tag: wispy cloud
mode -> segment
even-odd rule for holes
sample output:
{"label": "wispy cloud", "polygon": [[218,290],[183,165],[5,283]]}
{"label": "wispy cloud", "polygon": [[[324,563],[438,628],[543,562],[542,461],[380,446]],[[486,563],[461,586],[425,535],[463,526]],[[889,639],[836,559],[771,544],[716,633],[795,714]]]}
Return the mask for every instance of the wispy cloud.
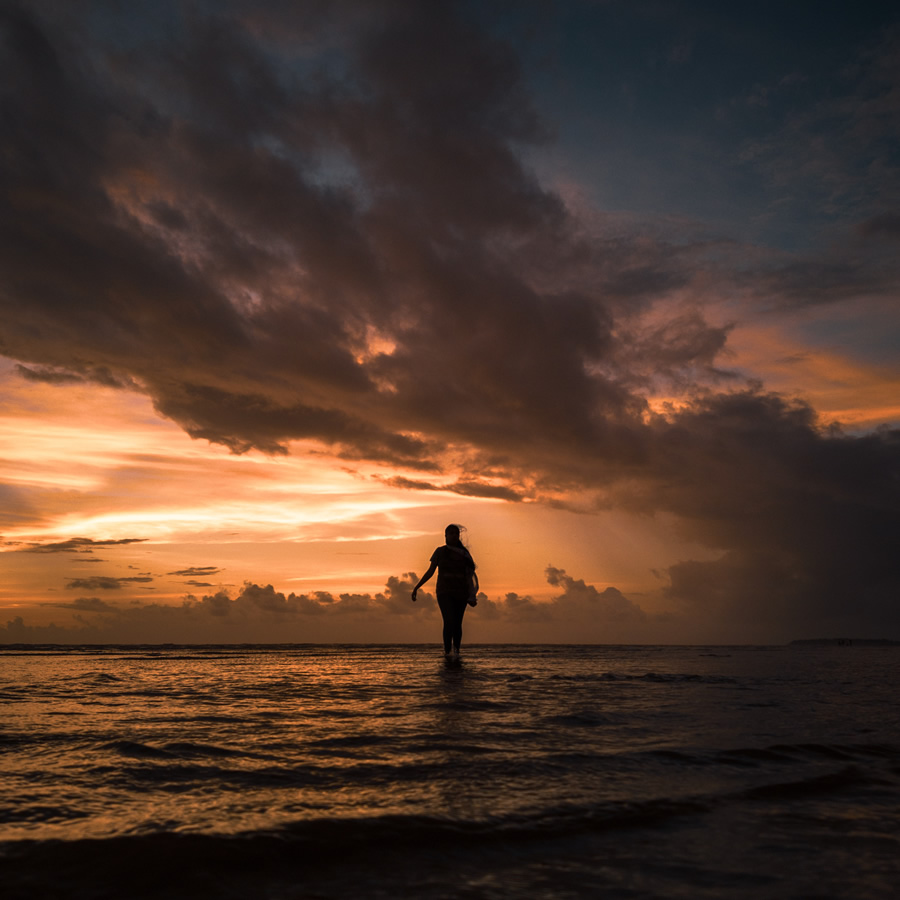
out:
{"label": "wispy cloud", "polygon": [[182,576],[186,577],[203,576],[208,576],[216,574],[222,570],[218,567],[214,566],[196,566],[170,572],[168,574],[172,576]]}
{"label": "wispy cloud", "polygon": [[34,543],[24,549],[24,552],[37,553],[89,552],[97,548],[106,548],[144,542],[144,538],[131,538],[107,540],[97,540],[90,538],[83,538],[79,537],[56,542],[40,543]]}
{"label": "wispy cloud", "polygon": [[153,581],[153,577],[143,576],[113,577],[109,576],[97,576],[86,578],[78,578],[70,580],[66,585],[66,589],[93,590],[97,589],[108,590],[120,590],[125,584],[136,583],[149,583]]}

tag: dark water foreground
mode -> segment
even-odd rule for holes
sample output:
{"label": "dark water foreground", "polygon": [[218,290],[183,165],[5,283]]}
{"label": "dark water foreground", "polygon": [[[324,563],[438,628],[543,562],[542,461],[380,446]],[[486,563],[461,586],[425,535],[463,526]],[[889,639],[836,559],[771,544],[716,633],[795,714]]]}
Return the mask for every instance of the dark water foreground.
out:
{"label": "dark water foreground", "polygon": [[0,654],[0,763],[0,889],[3,897],[180,898],[454,897],[469,898],[892,898],[900,895],[900,648],[470,647],[461,667],[447,668],[435,647],[294,647],[4,649]]}

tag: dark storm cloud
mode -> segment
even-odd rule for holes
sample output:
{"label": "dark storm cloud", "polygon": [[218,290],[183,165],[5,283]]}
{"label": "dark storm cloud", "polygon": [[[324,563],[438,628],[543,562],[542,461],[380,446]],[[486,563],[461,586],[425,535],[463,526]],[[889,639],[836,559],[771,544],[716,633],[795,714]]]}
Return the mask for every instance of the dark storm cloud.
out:
{"label": "dark storm cloud", "polygon": [[883,430],[861,437],[822,433],[810,407],[775,396],[748,392],[709,397],[658,428],[652,478],[620,501],[636,509],[671,511],[680,517],[686,534],[723,553],[717,561],[680,563],[671,569],[671,596],[708,616],[745,624],[753,631],[761,623],[780,623],[784,633],[810,627],[808,623],[875,633],[900,627],[900,610],[895,601],[900,580],[900,562],[894,549],[900,540],[900,430]]}
{"label": "dark storm cloud", "polygon": [[624,328],[621,334],[622,346],[617,355],[617,362],[621,368],[621,377],[636,386],[651,389],[663,383],[676,389],[686,388],[704,380],[715,382],[733,380],[734,375],[718,365],[718,358],[726,345],[728,336],[733,326],[711,326],[697,309],[671,317],[662,324],[645,327]]}
{"label": "dark storm cloud", "polygon": [[[396,477],[396,487],[449,490],[466,495],[674,513],[691,536],[723,554],[714,562],[685,562],[671,570],[671,597],[703,604],[715,620],[747,610],[776,622],[821,615],[896,628],[898,520],[897,434],[885,431],[860,438],[822,431],[809,407],[740,386],[720,363],[731,326],[709,322],[700,301],[712,291],[744,293],[771,310],[840,302],[896,284],[896,262],[872,264],[861,248],[892,232],[889,186],[897,184],[896,35],[876,41],[826,100],[809,99],[803,78],[753,88],[754,110],[767,109],[764,127],[731,163],[756,174],[788,209],[839,209],[856,245],[821,255],[740,258],[745,248],[676,229],[676,238],[580,219],[522,163],[548,136],[532,104],[515,50],[451,4],[327,4],[299,10],[287,5],[199,4],[183,17],[141,20],[139,10],[109,6],[86,18],[62,4],[36,3],[0,13],[0,112],[4,125],[0,199],[0,352],[21,362],[21,376],[50,384],[73,379],[139,388],[188,433],[242,451],[283,452],[292,438],[323,440],[345,459],[374,461],[432,473],[426,478]],[[298,597],[248,589],[232,603],[285,616],[296,610],[350,610],[363,599]],[[561,579],[567,601],[631,615],[631,607]],[[651,415],[644,395],[664,388],[677,391],[684,402],[667,418]],[[664,58],[684,72],[703,46],[677,34]],[[697,295],[693,310],[664,314],[666,300]],[[232,609],[212,598],[209,609]]]}
{"label": "dark storm cloud", "polygon": [[[518,443],[537,425],[582,431],[598,402],[614,414],[633,408],[635,400],[611,378],[585,376],[584,364],[609,356],[612,322],[596,292],[536,290],[518,271],[526,257],[535,276],[556,280],[559,261],[573,253],[564,207],[523,168],[514,146],[540,134],[511,50],[459,19],[449,8],[400,4],[393,19],[372,21],[345,36],[344,70],[333,75],[255,40],[236,17],[198,17],[164,48],[134,47],[126,60],[83,29],[65,37],[45,20],[23,14],[6,16],[8,81],[24,88],[3,98],[10,124],[3,300],[12,314],[2,336],[4,353],[27,360],[25,377],[53,381],[73,377],[143,385],[159,409],[193,434],[244,451],[254,446],[275,453],[290,438],[312,437],[335,444],[345,456],[430,468],[444,441]],[[392,354],[369,349],[372,336],[392,342]],[[177,98],[161,100],[176,82]],[[329,27],[341,25],[339,4]]]}
{"label": "dark storm cloud", "polygon": [[860,233],[867,237],[877,236],[895,239],[900,239],[900,213],[886,213],[871,218],[860,224],[859,229]]}

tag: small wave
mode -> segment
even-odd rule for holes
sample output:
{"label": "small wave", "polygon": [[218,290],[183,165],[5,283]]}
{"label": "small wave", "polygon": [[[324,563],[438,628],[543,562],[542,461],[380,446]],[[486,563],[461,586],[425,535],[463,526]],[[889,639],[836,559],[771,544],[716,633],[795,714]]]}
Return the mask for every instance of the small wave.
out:
{"label": "small wave", "polygon": [[186,759],[227,758],[265,758],[264,755],[245,750],[238,750],[213,744],[183,741],[179,742],[170,742],[159,746],[133,741],[121,740],[101,745],[99,749],[111,751],[125,757],[136,758],[156,759],[168,761]]}
{"label": "small wave", "polygon": [[485,845],[539,838],[558,838],[581,832],[592,832],[660,824],[675,817],[707,811],[708,805],[697,801],[656,800],[641,802],[616,802],[593,805],[564,805],[554,808],[471,819],[412,814],[394,814],[356,818],[317,817],[300,820],[275,829],[233,834],[174,832],[171,823],[159,823],[159,831],[143,833],[99,839],[77,839],[69,841],[7,841],[4,847],[6,862],[16,860],[51,869],[67,861],[87,871],[127,858],[129,865],[153,864],[163,858],[169,870],[206,863],[227,868],[258,864],[264,860],[281,865],[290,858],[302,864],[344,862],[362,849],[398,848],[405,854],[422,847],[440,846],[443,853],[452,851],[453,846],[474,843]]}
{"label": "small wave", "polygon": [[563,714],[546,717],[544,720],[548,725],[557,725],[565,727],[586,728],[601,726],[610,724],[613,720],[608,716],[591,712],[576,712],[574,713]]}
{"label": "small wave", "polygon": [[33,736],[23,733],[6,733],[0,732],[0,747],[12,750],[36,742]]}
{"label": "small wave", "polygon": [[73,820],[82,819],[90,817],[91,813],[83,809],[78,809],[66,806],[17,803],[13,809],[0,810],[0,823],[22,825],[61,822],[67,823]]}
{"label": "small wave", "polygon": [[666,673],[648,672],[639,674],[616,672],[610,671],[598,674],[564,674],[556,673],[548,677],[552,681],[557,681],[581,683],[602,682],[637,682],[671,684],[688,683],[711,684],[737,684],[739,680],[728,676],[706,675],[695,673]]}
{"label": "small wave", "polygon": [[502,701],[480,700],[476,699],[466,700],[453,700],[440,701],[432,703],[423,704],[422,708],[446,711],[478,711],[482,710],[499,711],[506,710],[511,708],[511,704]]}
{"label": "small wave", "polygon": [[793,756],[806,759],[821,758],[839,761],[845,761],[855,759],[855,754],[851,748],[837,745],[810,743],[801,744],[776,745],[771,749]]}
{"label": "small wave", "polygon": [[489,745],[448,741],[444,739],[439,739],[420,745],[413,745],[412,749],[416,752],[423,753],[451,753],[459,757],[486,756],[499,752],[498,747]]}
{"label": "small wave", "polygon": [[166,720],[160,718],[160,721],[188,721],[194,723],[235,724],[250,724],[255,716],[249,716],[221,714],[203,714],[201,715],[192,715],[187,719],[184,717],[173,717]]}
{"label": "small wave", "polygon": [[840,762],[860,762],[870,759],[879,759],[892,760],[900,756],[900,748],[889,744],[851,744],[847,745],[831,744],[801,743],[803,744],[780,744],[764,747],[752,747],[728,749],[717,752],[714,758],[716,762],[751,766],[765,765],[773,763],[807,763],[828,760]]}
{"label": "small wave", "polygon": [[681,674],[659,673],[652,672],[637,676],[633,676],[632,680],[639,681],[670,684],[679,683],[722,684],[737,684],[738,680],[732,677],[704,675],[693,673]]}
{"label": "small wave", "polygon": [[884,783],[854,766],[849,766],[838,771],[805,779],[757,786],[740,792],[739,797],[752,800],[784,800],[832,794],[849,788]]}
{"label": "small wave", "polygon": [[166,759],[175,758],[175,754],[163,748],[137,742],[123,740],[113,742],[103,745],[102,749],[110,750],[124,756],[146,758],[159,758]]}
{"label": "small wave", "polygon": [[768,747],[770,748],[743,748],[723,751],[717,756],[718,761],[733,764],[751,766],[756,766],[793,760],[793,756],[782,748]]}
{"label": "small wave", "polygon": [[645,755],[650,758],[660,760],[667,763],[676,763],[680,765],[694,765],[707,762],[704,758],[697,755],[678,750],[670,749],[649,750]]}
{"label": "small wave", "polygon": [[115,674],[103,671],[98,672],[86,673],[83,680],[104,684],[102,683],[119,683],[128,680]]}
{"label": "small wave", "polygon": [[601,681],[610,680],[610,677],[615,678],[615,676],[610,676],[610,673],[596,674],[574,673],[575,674],[563,673],[554,673],[548,676],[548,680],[554,682],[593,683]]}
{"label": "small wave", "polygon": [[394,738],[390,736],[361,734],[359,735],[350,735],[341,737],[327,738],[310,741],[307,746],[314,748],[329,750],[330,749],[362,748],[393,743]]}
{"label": "small wave", "polygon": [[742,747],[720,750],[651,749],[637,753],[637,758],[647,758],[691,767],[722,766],[738,766],[773,771],[782,771],[785,765],[798,768],[829,761],[857,764],[862,768],[871,767],[872,759],[892,761],[900,757],[900,748],[886,744],[833,745],[811,744],[794,744],[757,747]]}
{"label": "small wave", "polygon": [[900,748],[889,744],[860,744],[858,745],[852,745],[852,749],[856,752],[864,756],[894,760],[900,757]]}
{"label": "small wave", "polygon": [[175,742],[164,745],[165,752],[181,757],[243,757],[249,755],[244,751],[237,751],[230,748],[209,744],[190,742]]}
{"label": "small wave", "polygon": [[28,698],[31,691],[31,687],[23,685],[22,687],[12,686],[8,687],[0,691],[0,701],[19,701]]}

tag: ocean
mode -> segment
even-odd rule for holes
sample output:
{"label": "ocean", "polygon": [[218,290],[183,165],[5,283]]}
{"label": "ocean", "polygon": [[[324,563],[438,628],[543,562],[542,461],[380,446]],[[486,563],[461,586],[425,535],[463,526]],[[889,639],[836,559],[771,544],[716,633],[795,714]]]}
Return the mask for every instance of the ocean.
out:
{"label": "ocean", "polygon": [[436,646],[283,646],[8,647],[0,651],[2,789],[0,793],[0,890],[5,898],[672,898],[892,898],[900,895],[900,648],[847,646],[769,647],[465,646],[462,664],[449,666]]}

